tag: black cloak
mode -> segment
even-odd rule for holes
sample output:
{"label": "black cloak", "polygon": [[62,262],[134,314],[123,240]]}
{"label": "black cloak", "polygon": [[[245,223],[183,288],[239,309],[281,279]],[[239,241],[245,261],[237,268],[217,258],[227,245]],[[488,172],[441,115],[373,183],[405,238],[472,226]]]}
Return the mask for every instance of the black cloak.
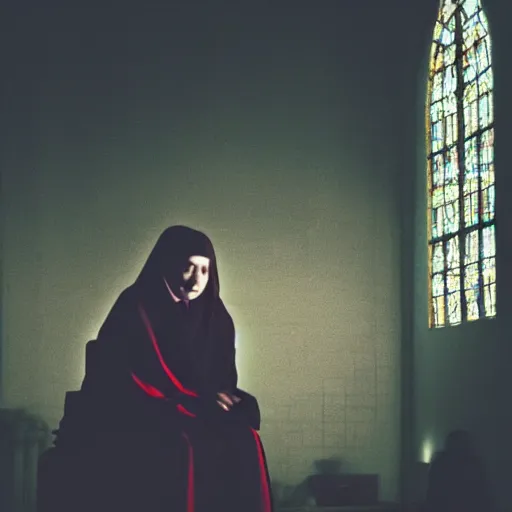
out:
{"label": "black cloak", "polygon": [[[64,414],[56,434],[55,447],[41,457],[38,488],[38,512],[123,510],[153,512],[272,512],[272,503],[269,478],[263,446],[257,432],[260,426],[259,408],[255,398],[237,387],[237,372],[235,362],[235,331],[233,321],[221,299],[216,257],[211,241],[203,233],[183,226],[172,226],[162,234],[134,284],[122,292],[100,330],[97,339],[87,344],[85,377],[80,391],[67,393]],[[172,298],[168,284],[193,254],[210,258],[209,280],[204,292],[194,300],[177,302]],[[228,392],[243,399],[228,411],[223,410],[216,401],[218,392]]]}

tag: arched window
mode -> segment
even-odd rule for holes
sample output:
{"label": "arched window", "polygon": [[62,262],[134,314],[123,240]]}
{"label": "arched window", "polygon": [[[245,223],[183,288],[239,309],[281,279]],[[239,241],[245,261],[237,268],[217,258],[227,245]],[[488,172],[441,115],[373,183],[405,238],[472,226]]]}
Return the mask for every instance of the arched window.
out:
{"label": "arched window", "polygon": [[445,327],[496,315],[496,277],[495,206],[493,76],[489,27],[480,0],[442,0],[435,27],[429,67],[429,81],[426,116],[427,120],[428,186],[429,289],[429,327]]}

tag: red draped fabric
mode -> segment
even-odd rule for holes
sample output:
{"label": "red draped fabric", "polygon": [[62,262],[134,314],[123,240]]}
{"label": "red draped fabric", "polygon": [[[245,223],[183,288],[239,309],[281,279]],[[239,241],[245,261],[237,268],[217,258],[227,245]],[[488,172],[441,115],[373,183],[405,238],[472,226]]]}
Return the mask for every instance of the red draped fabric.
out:
{"label": "red draped fabric", "polygon": [[[146,328],[148,336],[158,357],[160,364],[168,377],[178,391],[186,395],[198,398],[198,394],[195,391],[185,388],[173,373],[164,360],[151,324],[143,306],[139,304],[139,312]],[[257,431],[250,427],[248,427],[252,432],[258,457],[261,491],[261,496],[262,512],[271,512],[271,500],[269,487],[266,474],[265,462],[261,440]],[[195,495],[194,472],[194,452],[193,443],[190,437],[186,431],[182,431],[182,436],[187,443],[188,448],[187,499],[187,512],[194,512]],[[152,397],[159,399],[166,399],[167,397],[159,390],[153,386],[144,382],[136,375],[132,371],[132,377],[136,384],[145,392]],[[185,408],[182,404],[178,404],[177,408],[179,412],[189,417],[195,418],[196,416]]]}

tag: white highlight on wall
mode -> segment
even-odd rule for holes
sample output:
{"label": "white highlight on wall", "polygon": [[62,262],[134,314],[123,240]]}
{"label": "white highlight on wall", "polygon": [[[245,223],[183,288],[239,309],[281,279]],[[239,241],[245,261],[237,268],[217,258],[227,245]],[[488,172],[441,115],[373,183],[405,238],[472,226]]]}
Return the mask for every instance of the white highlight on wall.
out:
{"label": "white highlight on wall", "polygon": [[423,441],[421,449],[421,461],[428,464],[431,462],[435,449],[434,442],[432,438],[430,437],[426,437]]}

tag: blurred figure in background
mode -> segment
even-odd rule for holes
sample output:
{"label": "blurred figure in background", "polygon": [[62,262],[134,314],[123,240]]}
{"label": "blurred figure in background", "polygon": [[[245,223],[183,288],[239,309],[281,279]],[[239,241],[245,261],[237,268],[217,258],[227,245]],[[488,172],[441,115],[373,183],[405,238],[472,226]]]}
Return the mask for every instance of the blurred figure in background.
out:
{"label": "blurred figure in background", "polygon": [[437,454],[432,462],[429,470],[425,512],[492,512],[494,508],[490,495],[489,488],[483,465],[479,457],[475,454],[469,433],[464,430],[455,430],[448,435],[445,442],[445,449]]}

